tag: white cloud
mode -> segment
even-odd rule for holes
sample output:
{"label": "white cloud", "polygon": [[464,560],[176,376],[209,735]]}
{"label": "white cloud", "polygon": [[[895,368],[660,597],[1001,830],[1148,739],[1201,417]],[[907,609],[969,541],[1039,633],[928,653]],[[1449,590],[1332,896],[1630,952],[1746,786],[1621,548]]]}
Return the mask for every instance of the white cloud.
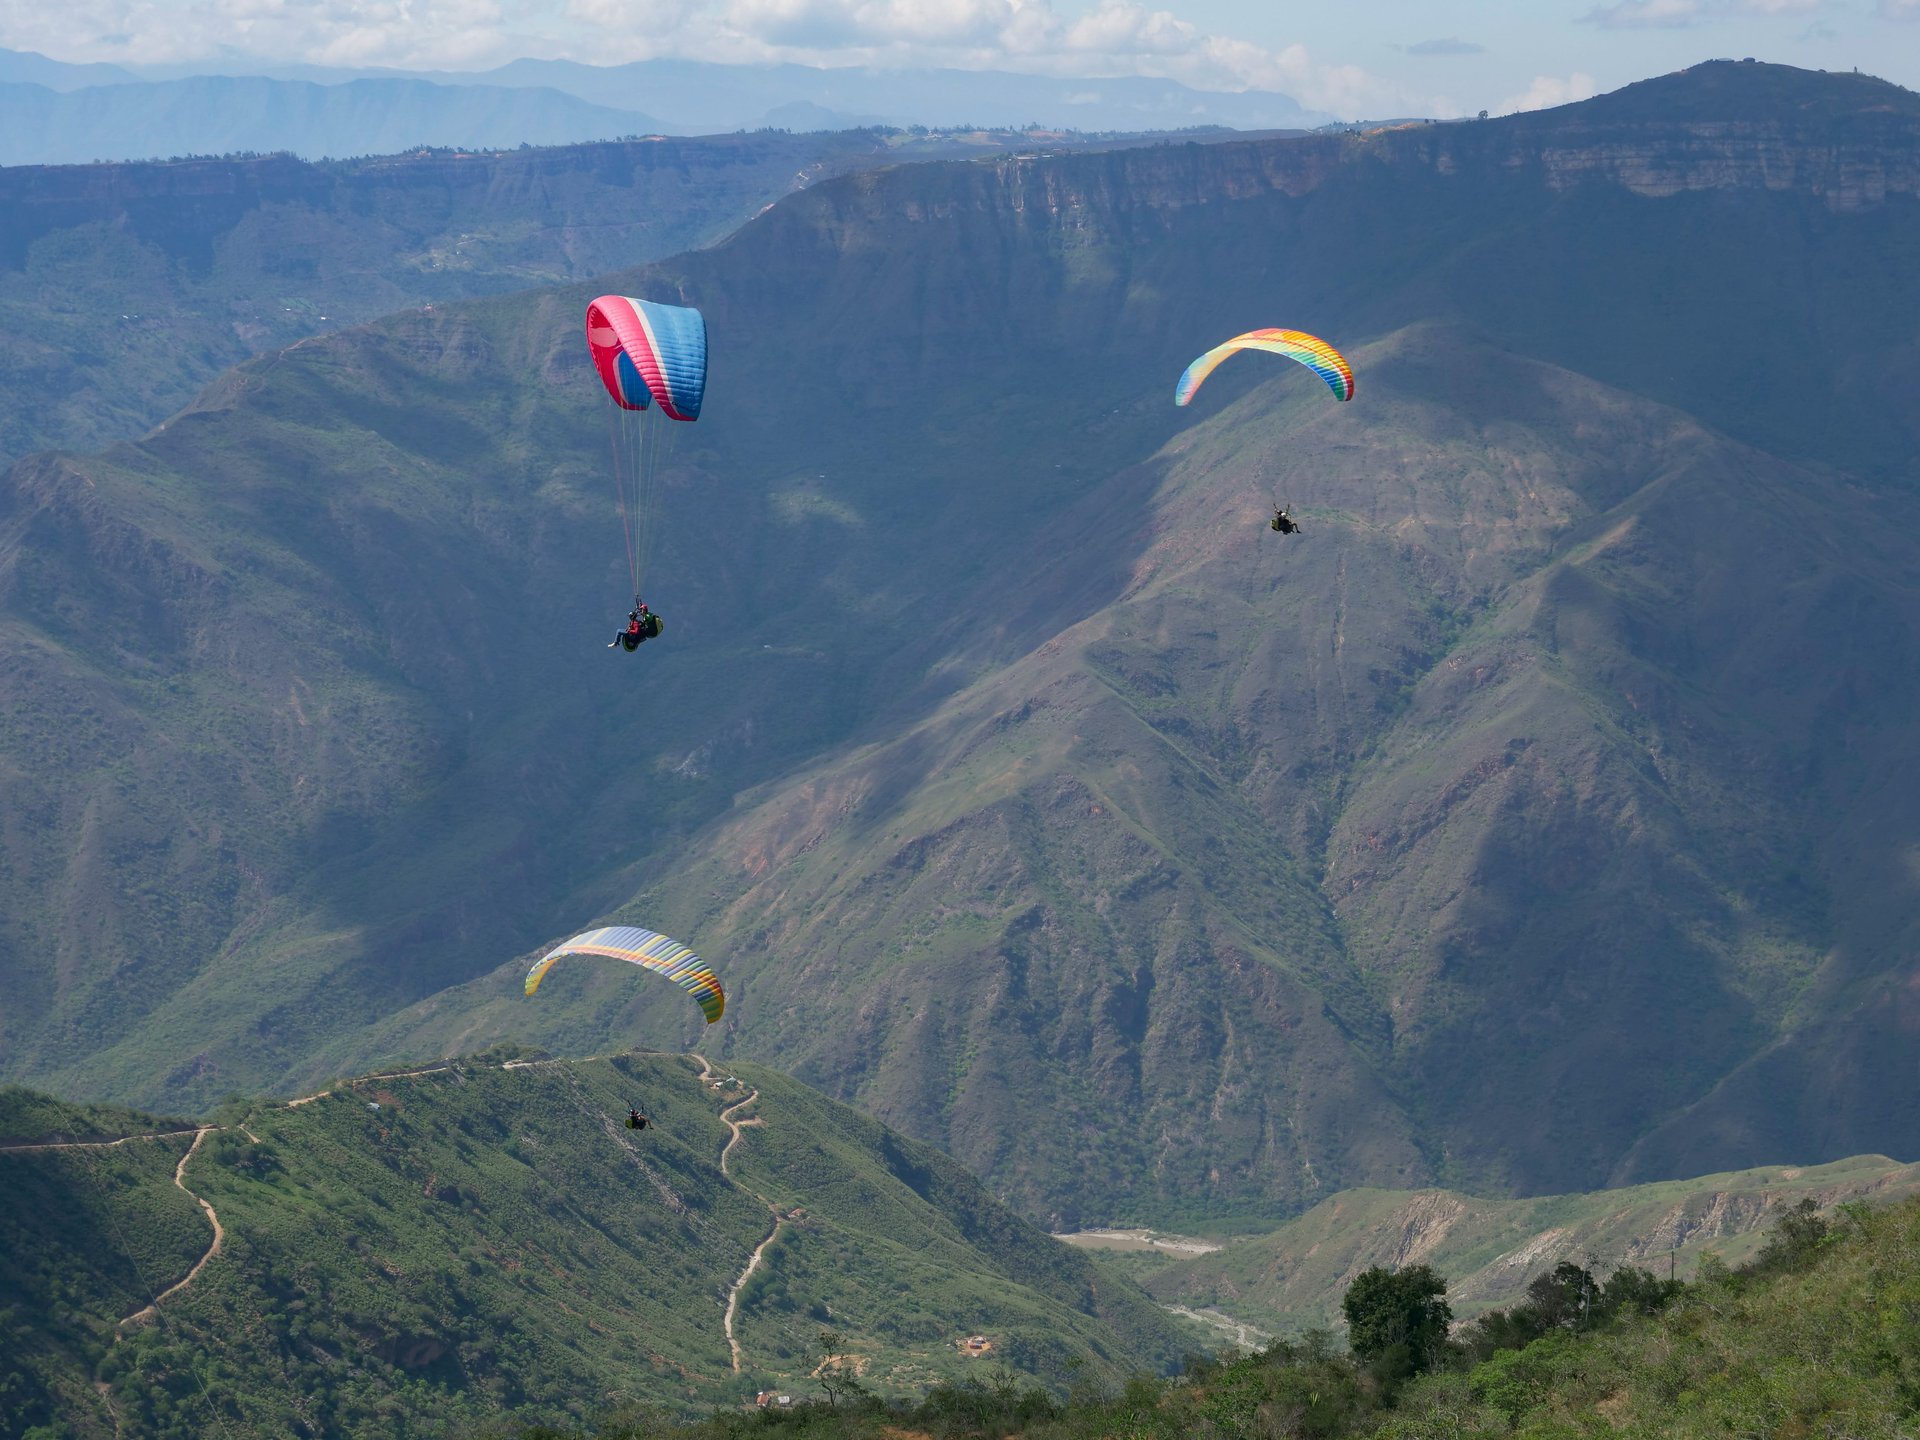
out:
{"label": "white cloud", "polygon": [[1020,12],[1013,0],[733,0],[725,6],[725,24],[739,35],[779,49],[832,50],[850,47],[893,46],[963,48],[992,44]]}
{"label": "white cloud", "polygon": [[[1598,6],[1581,18],[1602,28],[1617,29],[1650,28],[1681,28],[1720,20],[1807,14],[1831,8],[1832,0],[1618,0],[1614,3]],[[1882,0],[1882,4],[1911,4],[1914,0]]]}
{"label": "white cloud", "polygon": [[1492,113],[1503,115],[1554,107],[1591,98],[1598,92],[1594,77],[1582,72],[1575,72],[1567,77],[1536,76],[1527,90],[1506,99]]}
{"label": "white cloud", "polygon": [[1405,101],[1391,86],[1356,67],[1321,64],[1299,45],[1269,48],[1227,36],[1209,34],[1172,13],[1129,0],[1103,0],[1081,15],[1061,14],[1049,0],[728,0],[707,15],[692,19],[679,34],[664,38],[639,26],[623,26],[622,37],[638,50],[740,60],[788,60],[811,64],[948,65],[964,68],[998,68],[1065,76],[1155,75],[1211,89],[1279,89],[1310,106],[1342,113],[1375,113]]}
{"label": "white cloud", "polygon": [[0,46],[43,51],[61,59],[135,63],[262,62],[457,68],[495,63],[523,54],[562,57],[603,64],[668,56],[721,61],[1003,69],[1072,77],[1161,76],[1208,89],[1276,89],[1312,107],[1352,117],[1435,111],[1432,100],[1413,97],[1360,67],[1325,63],[1297,44],[1274,47],[1211,32],[1142,0],[1099,0],[1084,11],[1069,0],[65,0],[0,0]]}
{"label": "white cloud", "polygon": [[1877,13],[1881,18],[1904,21],[1920,20],[1920,0],[1878,0]]}
{"label": "white cloud", "polygon": [[41,51],[62,59],[168,63],[242,58],[339,66],[457,64],[483,61],[499,51],[503,6],[496,0],[66,0],[58,5],[41,0],[0,0],[0,46]]}

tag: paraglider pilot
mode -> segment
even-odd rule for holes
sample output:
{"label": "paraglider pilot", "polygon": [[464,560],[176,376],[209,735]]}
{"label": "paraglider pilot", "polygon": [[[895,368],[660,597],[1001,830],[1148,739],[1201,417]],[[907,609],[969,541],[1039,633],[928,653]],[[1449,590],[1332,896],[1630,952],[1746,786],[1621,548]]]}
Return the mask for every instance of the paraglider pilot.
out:
{"label": "paraglider pilot", "polygon": [[636,599],[635,608],[630,611],[627,624],[609,644],[608,648],[622,646],[631,653],[646,639],[658,636],[661,628],[658,616],[652,613],[644,602]]}
{"label": "paraglider pilot", "polygon": [[627,1128],[641,1130],[649,1127],[649,1120],[635,1109],[630,1109],[629,1115],[627,1119]]}
{"label": "paraglider pilot", "polygon": [[1276,507],[1270,526],[1273,531],[1285,534],[1299,533],[1300,528],[1285,507]]}

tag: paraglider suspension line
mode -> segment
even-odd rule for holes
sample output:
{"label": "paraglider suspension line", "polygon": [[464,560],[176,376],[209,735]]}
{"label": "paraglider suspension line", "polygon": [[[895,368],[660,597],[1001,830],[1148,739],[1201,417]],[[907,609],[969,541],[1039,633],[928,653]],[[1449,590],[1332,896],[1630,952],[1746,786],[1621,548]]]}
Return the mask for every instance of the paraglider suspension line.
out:
{"label": "paraglider suspension line", "polygon": [[628,558],[630,585],[636,596],[640,595],[651,557],[655,499],[659,473],[673,451],[678,423],[664,416],[629,410],[611,401],[610,431],[616,496]]}
{"label": "paraglider suspension line", "polygon": [[627,497],[627,478],[623,444],[626,412],[615,403],[609,415],[609,433],[617,506],[620,517],[629,565],[630,582],[637,596],[639,589],[639,566],[634,541],[633,518],[630,512]]}

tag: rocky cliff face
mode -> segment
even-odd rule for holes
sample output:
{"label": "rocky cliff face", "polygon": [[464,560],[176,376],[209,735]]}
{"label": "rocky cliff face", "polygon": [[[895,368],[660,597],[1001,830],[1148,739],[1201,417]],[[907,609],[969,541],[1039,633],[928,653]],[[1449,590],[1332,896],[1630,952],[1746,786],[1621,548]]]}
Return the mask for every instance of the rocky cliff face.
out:
{"label": "rocky cliff face", "polygon": [[1920,105],[1911,91],[1860,75],[1811,76],[1782,67],[1711,61],[1675,75],[1633,86],[1584,106],[1518,118],[1502,129],[1478,125],[1415,130],[1382,137],[1448,174],[1492,164],[1536,172],[1546,184],[1559,190],[1598,180],[1653,199],[1695,191],[1768,190],[1812,195],[1833,212],[1856,212],[1920,192]]}
{"label": "rocky cliff face", "polygon": [[[1337,179],[1415,167],[1475,188],[1503,178],[1563,191],[1595,180],[1653,199],[1694,191],[1760,189],[1814,196],[1834,211],[1856,211],[1920,192],[1920,107],[1912,93],[1864,76],[1822,76],[1810,101],[1804,76],[1778,67],[1714,62],[1579,106],[1492,121],[1399,126],[1358,133],[1203,145],[1172,143],[1096,156],[1010,156],[944,175],[935,187],[913,171],[876,175],[818,197],[831,211],[828,229],[946,220],[963,210],[1034,215],[1066,245],[1119,237],[1129,219],[1275,196],[1298,199]],[[823,215],[798,206],[787,213],[793,223],[823,223]]]}

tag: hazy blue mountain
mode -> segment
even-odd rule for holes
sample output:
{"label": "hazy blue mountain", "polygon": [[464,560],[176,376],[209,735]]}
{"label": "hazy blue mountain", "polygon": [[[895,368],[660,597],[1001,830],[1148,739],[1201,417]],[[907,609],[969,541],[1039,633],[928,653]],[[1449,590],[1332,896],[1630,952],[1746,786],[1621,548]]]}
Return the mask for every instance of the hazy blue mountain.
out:
{"label": "hazy blue mountain", "polygon": [[757,117],[752,129],[772,128],[803,133],[841,130],[888,125],[885,117],[874,115],[853,115],[828,109],[811,101],[801,100],[776,106]]}
{"label": "hazy blue mountain", "polygon": [[12,51],[0,47],[0,84],[20,83],[31,84],[62,92],[86,87],[137,82],[142,78],[130,70],[108,64],[79,64],[57,61],[36,52]]}
{"label": "hazy blue mountain", "polygon": [[[960,1158],[1026,1213],[1066,1220],[1294,1213],[1354,1184],[1546,1193],[1758,1163],[1920,1150],[1912,1052],[1920,623],[1914,592],[1920,356],[1920,97],[1865,77],[1710,64],[1585,105],[1475,125],[886,168],[808,188],[709,249],[595,284],[701,306],[715,347],[708,407],[663,483],[659,646],[609,657],[606,624],[629,603],[606,477],[604,412],[577,335],[586,284],[436,306],[312,340],[238,368],[141,443],[15,464],[0,509],[0,929],[7,1073],[70,1093],[189,1104],[505,1036],[585,1054],[638,1036],[683,1049],[699,1020],[615,967],[577,970],[525,1002],[517,975],[542,943],[610,914],[689,937],[729,976],[734,1005],[709,1045],[769,1060]],[[1202,347],[1254,323],[1293,323],[1342,343],[1362,377],[1349,406],[1285,365],[1239,360],[1182,412],[1170,384]],[[1284,498],[1308,533],[1281,541],[1264,518]]]}
{"label": "hazy blue mountain", "polygon": [[807,103],[835,113],[875,116],[892,125],[1029,125],[1088,130],[1162,130],[1212,124],[1242,129],[1306,128],[1330,119],[1277,92],[1205,92],[1168,80],[1147,77],[1057,78],[992,71],[821,68],[796,65],[736,66],[677,60],[659,60],[596,68],[568,61],[521,60],[468,78],[491,85],[537,85],[581,96],[602,105],[636,106],[692,131],[731,129],[783,106]]}
{"label": "hazy blue mountain", "polygon": [[1136,132],[1215,126],[1251,130],[1304,129],[1330,119],[1276,92],[1210,92],[1155,78],[1061,79],[993,71],[830,69],[795,65],[744,66],[673,60],[596,67],[569,61],[520,60],[487,72],[419,72],[303,66],[157,67],[136,74],[113,67],[63,65],[40,56],[0,50],[0,164],[58,163],[281,149],[309,158],[385,153],[423,144],[489,148],[566,143],[640,133],[707,134],[746,128],[843,129],[859,125],[1021,127]]}
{"label": "hazy blue mountain", "polygon": [[421,146],[496,149],[597,140],[658,131],[658,122],[634,109],[615,110],[554,91],[525,87],[438,84],[416,79],[353,80],[331,85],[256,77],[203,76],[179,80],[100,85],[59,92],[38,84],[0,83],[0,165],[54,164],[198,154],[283,151],[308,158],[384,154]]}

